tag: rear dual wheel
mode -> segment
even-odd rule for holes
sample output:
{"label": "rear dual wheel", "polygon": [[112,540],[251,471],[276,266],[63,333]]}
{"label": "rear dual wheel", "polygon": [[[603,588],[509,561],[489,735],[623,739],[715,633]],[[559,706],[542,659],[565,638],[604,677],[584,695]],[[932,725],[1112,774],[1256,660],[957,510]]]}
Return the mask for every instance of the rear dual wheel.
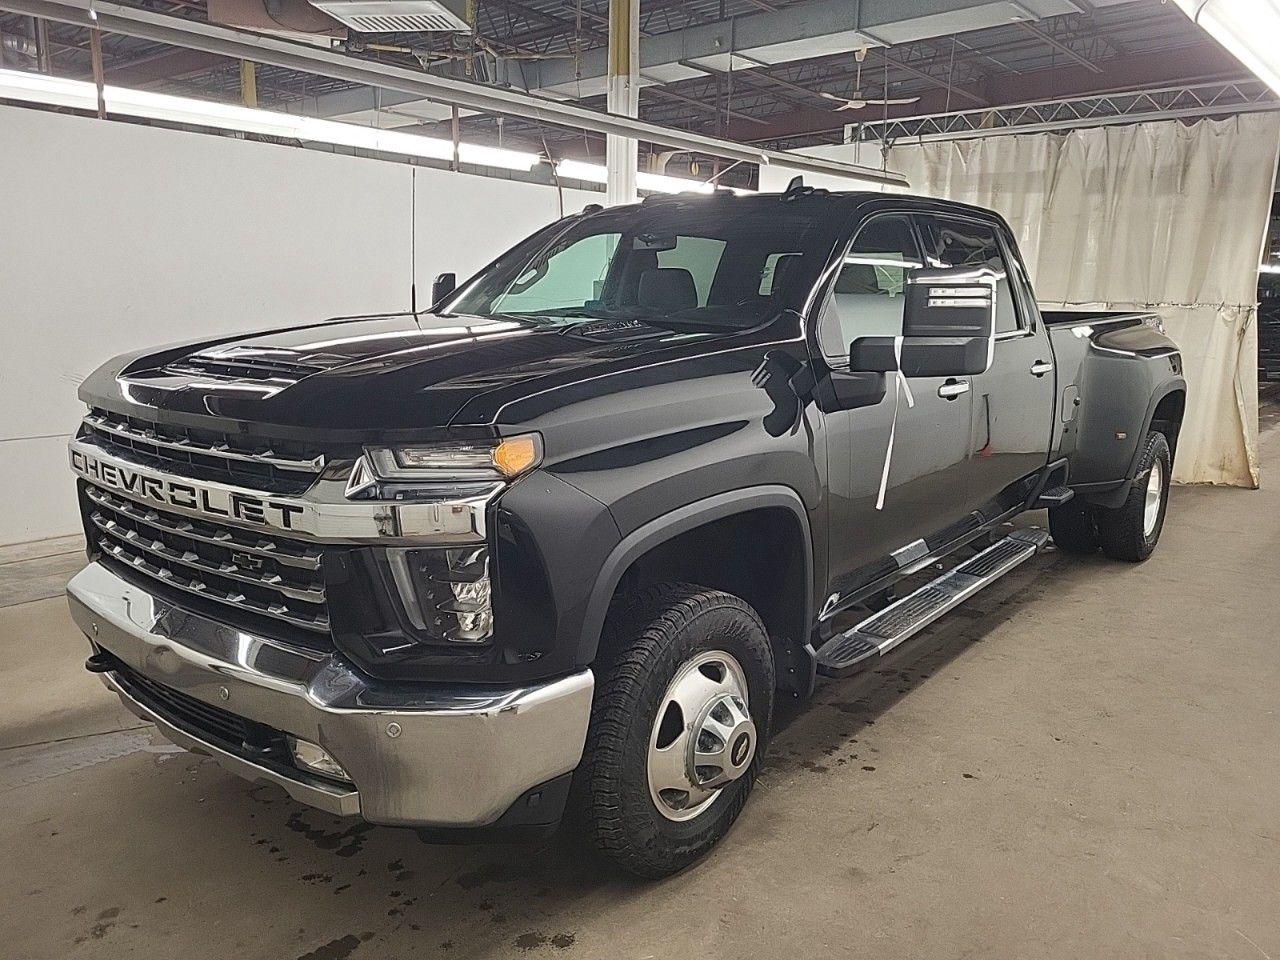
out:
{"label": "rear dual wheel", "polygon": [[644,589],[621,603],[606,625],[584,760],[574,778],[574,814],[595,846],[623,870],[654,879],[675,873],[697,860],[725,835],[742,810],[760,768],[773,711],[774,671],[771,647],[763,623],[747,603],[729,594],[686,584],[664,584]]}
{"label": "rear dual wheel", "polygon": [[1131,487],[1123,504],[1115,510],[1092,506],[1077,498],[1049,511],[1050,532],[1058,547],[1068,553],[1093,554],[1100,548],[1108,557],[1137,563],[1147,559],[1155,549],[1161,535],[1167,507],[1172,461],[1167,440],[1163,434],[1153,431],[1146,436],[1139,458],[1137,480]]}

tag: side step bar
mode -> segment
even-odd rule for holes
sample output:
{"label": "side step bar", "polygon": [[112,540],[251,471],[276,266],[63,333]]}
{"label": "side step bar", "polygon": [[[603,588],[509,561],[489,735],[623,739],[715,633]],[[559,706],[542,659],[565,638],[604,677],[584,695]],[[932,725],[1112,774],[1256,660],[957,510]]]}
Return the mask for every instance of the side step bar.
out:
{"label": "side step bar", "polygon": [[872,662],[929,625],[974,594],[1035,555],[1050,540],[1047,531],[1027,529],[1014,532],[948,572],[858,624],[850,630],[827,641],[817,652],[817,669],[820,674],[832,677],[846,677],[870,666]]}
{"label": "side step bar", "polygon": [[1033,505],[1033,509],[1047,508],[1053,506],[1059,506],[1068,502],[1073,499],[1075,491],[1064,485],[1060,485],[1041,492]]}

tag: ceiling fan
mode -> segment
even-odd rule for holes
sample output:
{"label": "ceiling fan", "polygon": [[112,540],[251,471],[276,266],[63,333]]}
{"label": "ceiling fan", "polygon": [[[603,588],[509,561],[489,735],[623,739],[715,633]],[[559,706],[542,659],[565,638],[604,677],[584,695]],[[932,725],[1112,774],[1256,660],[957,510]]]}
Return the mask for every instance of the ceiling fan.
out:
{"label": "ceiling fan", "polygon": [[877,98],[864,96],[861,81],[862,64],[866,54],[866,47],[858,50],[856,54],[857,64],[857,72],[855,82],[855,90],[852,97],[845,97],[825,92],[820,92],[821,97],[842,104],[835,108],[837,112],[862,109],[870,105],[896,105],[913,103],[921,100],[919,96],[900,98]]}

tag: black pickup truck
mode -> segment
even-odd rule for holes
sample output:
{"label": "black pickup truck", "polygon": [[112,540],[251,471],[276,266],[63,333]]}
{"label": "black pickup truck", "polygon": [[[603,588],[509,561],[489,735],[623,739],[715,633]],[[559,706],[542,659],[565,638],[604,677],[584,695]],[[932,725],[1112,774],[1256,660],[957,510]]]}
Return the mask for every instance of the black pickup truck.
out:
{"label": "black pickup truck", "polygon": [[[1049,314],[1038,309],[1011,231],[984,209],[917,197],[825,192],[797,184],[783,194],[677,196],[566,217],[523,241],[459,287],[444,273],[428,312],[354,318],[125,355],[95,371],[79,391],[90,410],[70,447],[91,563],[69,585],[71,612],[93,647],[87,667],[170,739],[320,809],[447,838],[539,834],[569,818],[621,867],[645,876],[668,875],[706,853],[738,817],[760,769],[776,700],[810,696],[817,674],[841,677],[863,668],[1044,546],[1048,534],[1010,518],[1043,507],[1059,549],[1143,561],[1159,540],[1185,399],[1180,355],[1152,315]],[[950,570],[906,595],[900,583],[945,559]]]}

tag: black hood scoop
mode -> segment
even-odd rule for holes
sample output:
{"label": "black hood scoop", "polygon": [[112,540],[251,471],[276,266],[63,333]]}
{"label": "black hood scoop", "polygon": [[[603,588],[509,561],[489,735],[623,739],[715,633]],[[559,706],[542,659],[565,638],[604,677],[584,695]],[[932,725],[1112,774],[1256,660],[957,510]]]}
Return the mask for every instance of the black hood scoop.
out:
{"label": "black hood scoop", "polygon": [[311,353],[300,355],[297,351],[229,345],[201,351],[172,361],[163,368],[166,373],[177,375],[194,375],[221,380],[240,381],[265,381],[281,385],[295,384],[308,376],[326,371],[351,362],[350,358],[335,354]]}

